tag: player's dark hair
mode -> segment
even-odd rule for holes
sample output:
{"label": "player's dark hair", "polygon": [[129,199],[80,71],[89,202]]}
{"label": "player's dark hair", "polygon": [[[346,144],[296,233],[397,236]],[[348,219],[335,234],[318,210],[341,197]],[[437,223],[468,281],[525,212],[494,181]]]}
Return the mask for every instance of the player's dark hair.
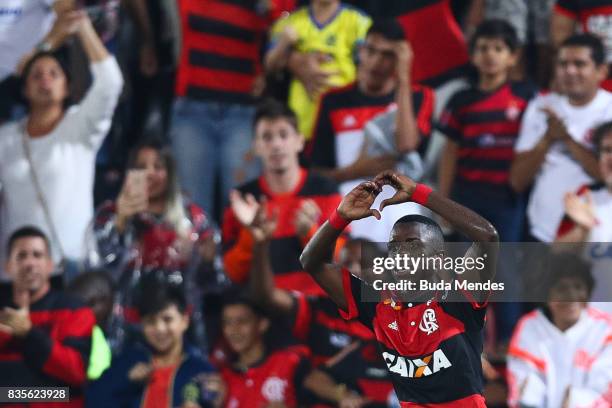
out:
{"label": "player's dark hair", "polygon": [[[20,97],[27,107],[29,104],[24,95],[26,84],[33,67],[37,61],[43,58],[52,58],[57,62],[64,74],[68,88],[71,83],[71,75],[66,61],[61,52],[55,51],[56,52],[46,51],[39,51],[28,60],[25,65],[20,76],[20,85],[21,93]],[[73,103],[69,92],[64,101],[64,110]]]}
{"label": "player's dark hair", "polygon": [[433,245],[435,250],[441,250],[444,244],[444,237],[443,232],[441,228],[438,223],[431,219],[425,216],[417,214],[411,214],[402,217],[396,221],[393,228],[399,225],[410,224],[420,224],[426,227],[427,234],[425,237],[427,243]]}
{"label": "player's dark hair", "polygon": [[181,314],[185,313],[187,309],[187,303],[183,287],[160,278],[160,274],[151,272],[146,276],[141,279],[138,292],[138,301],[137,308],[141,317],[153,315],[162,311],[168,307],[174,305]]}
{"label": "player's dark hair", "polygon": [[470,48],[470,52],[474,52],[476,43],[480,39],[498,39],[504,42],[505,45],[513,52],[517,50],[520,44],[516,31],[512,25],[505,20],[497,19],[488,19],[478,25],[469,43]]}
{"label": "player's dark hair", "polygon": [[402,41],[406,39],[404,31],[402,27],[396,19],[390,18],[376,18],[373,22],[367,32],[366,37],[373,34],[377,34],[381,36],[390,41]]}
{"label": "player's dark hair", "polygon": [[253,121],[253,128],[254,130],[260,120],[264,119],[268,120],[283,119],[287,120],[297,131],[298,129],[298,120],[295,112],[284,103],[272,98],[267,98],[257,105],[257,106]]}
{"label": "player's dark hair", "polygon": [[598,157],[601,155],[601,146],[604,138],[612,134],[612,121],[608,121],[600,125],[594,130],[592,138],[592,142],[596,153]]}
{"label": "player's dark hair", "polygon": [[550,294],[550,290],[556,286],[562,279],[566,278],[579,279],[584,282],[588,290],[589,297],[591,295],[595,282],[591,272],[591,264],[573,253],[552,253],[549,258],[548,267],[548,294]]}
{"label": "player's dark hair", "polygon": [[584,47],[590,49],[592,59],[597,66],[601,65],[605,63],[605,48],[601,39],[593,34],[586,33],[572,35],[562,42],[559,48],[572,47]]}
{"label": "player's dark hair", "polygon": [[10,257],[11,253],[16,241],[23,238],[40,238],[44,240],[47,251],[49,255],[51,251],[49,239],[43,231],[37,227],[33,226],[24,226],[14,231],[10,236],[7,243],[6,251],[7,257]]}

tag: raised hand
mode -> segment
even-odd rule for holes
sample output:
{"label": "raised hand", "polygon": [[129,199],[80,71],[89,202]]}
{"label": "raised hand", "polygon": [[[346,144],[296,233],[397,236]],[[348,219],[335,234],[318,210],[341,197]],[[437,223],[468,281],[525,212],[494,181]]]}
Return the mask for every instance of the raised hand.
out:
{"label": "raised hand", "polygon": [[321,215],[321,210],[313,200],[309,199],[303,201],[299,209],[295,212],[294,223],[297,234],[301,237],[306,237],[310,231],[314,226],[318,224],[319,219]]}
{"label": "raised hand", "polygon": [[344,197],[337,210],[340,216],[347,220],[359,220],[373,215],[376,219],[380,219],[381,216],[378,210],[370,208],[374,202],[377,196],[381,192],[381,188],[373,181],[366,181],[357,186]]}
{"label": "raised hand", "polygon": [[575,223],[589,230],[596,226],[598,224],[591,195],[589,191],[587,191],[582,198],[575,193],[567,192],[564,198],[565,212]]}
{"label": "raised hand", "polygon": [[416,183],[408,177],[389,170],[381,173],[375,177],[374,182],[382,189],[383,185],[388,185],[396,189],[395,194],[390,198],[383,200],[380,205],[379,210],[382,211],[386,206],[409,202],[416,187]]}
{"label": "raised hand", "polygon": [[238,220],[243,226],[248,227],[252,224],[259,209],[260,205],[252,194],[247,194],[243,197],[238,191],[232,190],[230,193],[230,204],[234,214]]}
{"label": "raised hand", "polygon": [[272,216],[268,216],[266,209],[267,200],[264,196],[259,203],[250,193],[243,198],[238,191],[233,190],[230,194],[230,202],[233,212],[240,223],[250,231],[252,236],[257,242],[261,242],[270,238],[274,232],[278,223],[278,212],[273,212]]}
{"label": "raised hand", "polygon": [[408,42],[404,40],[398,41],[394,44],[394,50],[396,55],[397,61],[397,75],[399,79],[405,81],[409,81],[410,73],[414,56],[413,50]]}
{"label": "raised hand", "polygon": [[559,117],[554,110],[548,107],[545,107],[540,110],[546,114],[548,127],[547,134],[548,137],[554,140],[564,140],[571,137],[568,132],[565,124]]}

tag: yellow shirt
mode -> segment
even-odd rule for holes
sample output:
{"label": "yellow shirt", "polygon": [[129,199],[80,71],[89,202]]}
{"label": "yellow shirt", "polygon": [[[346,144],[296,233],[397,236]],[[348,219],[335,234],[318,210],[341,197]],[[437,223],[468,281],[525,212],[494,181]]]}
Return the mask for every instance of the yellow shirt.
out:
{"label": "yellow shirt", "polygon": [[[334,87],[343,86],[355,80],[356,73],[355,60],[356,45],[363,40],[371,24],[371,19],[361,11],[350,6],[341,4],[335,16],[323,25],[319,25],[314,19],[310,7],[303,7],[276,22],[271,30],[272,46],[286,26],[290,26],[298,33],[298,40],[295,49],[301,52],[320,52],[331,56],[330,61],[323,64],[322,68],[335,74],[330,77],[330,85]],[[313,128],[320,95],[313,100],[309,96],[305,88],[299,80],[292,79],[289,90],[289,105],[298,117],[299,129],[304,136],[309,140]]]}

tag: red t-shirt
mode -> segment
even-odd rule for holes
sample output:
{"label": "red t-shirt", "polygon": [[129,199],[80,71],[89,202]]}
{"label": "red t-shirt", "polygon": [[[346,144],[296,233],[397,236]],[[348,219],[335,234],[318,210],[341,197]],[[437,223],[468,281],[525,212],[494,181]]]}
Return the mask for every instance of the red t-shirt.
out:
{"label": "red t-shirt", "polygon": [[144,395],[142,407],[145,408],[165,408],[171,406],[172,398],[172,391],[171,384],[177,365],[155,368],[152,373]]}

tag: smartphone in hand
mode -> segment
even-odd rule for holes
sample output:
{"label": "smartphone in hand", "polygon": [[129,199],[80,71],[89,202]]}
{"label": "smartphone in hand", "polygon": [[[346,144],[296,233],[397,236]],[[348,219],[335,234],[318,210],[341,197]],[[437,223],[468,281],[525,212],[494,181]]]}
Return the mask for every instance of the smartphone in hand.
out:
{"label": "smartphone in hand", "polygon": [[148,190],[146,172],[145,170],[134,169],[127,171],[127,178],[126,182],[130,195],[135,196],[144,197],[148,200]]}

